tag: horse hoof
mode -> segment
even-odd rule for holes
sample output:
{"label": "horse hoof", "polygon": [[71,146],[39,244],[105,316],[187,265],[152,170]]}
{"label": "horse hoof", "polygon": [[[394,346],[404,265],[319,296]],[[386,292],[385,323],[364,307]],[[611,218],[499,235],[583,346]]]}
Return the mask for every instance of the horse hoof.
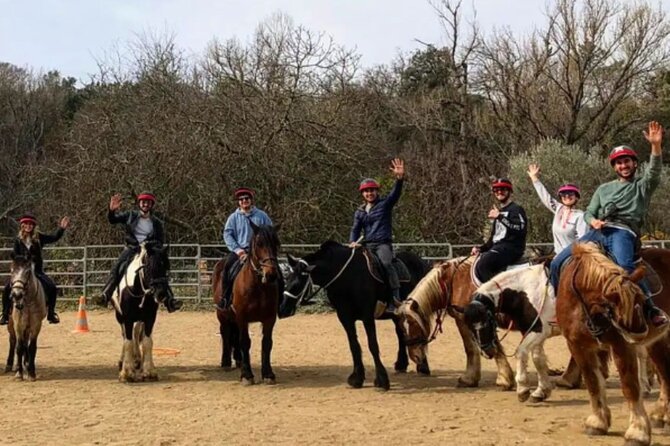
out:
{"label": "horse hoof", "polygon": [[607,435],[607,430],[599,428],[591,427],[586,427],[585,429],[585,433],[590,436],[600,436]]}
{"label": "horse hoof", "polygon": [[358,388],[362,388],[364,380],[364,379],[360,378],[353,374],[348,377],[347,381],[350,387],[358,389]]}
{"label": "horse hoof", "polygon": [[643,442],[638,440],[630,439],[626,439],[624,443],[624,446],[649,446],[650,442]]}
{"label": "horse hoof", "polygon": [[249,378],[242,377],[241,380],[241,384],[244,386],[250,386],[255,384],[254,378],[253,377]]}
{"label": "horse hoof", "polygon": [[502,391],[511,391],[515,389],[515,385],[513,384],[506,383],[500,382],[502,383],[496,383],[496,384],[500,389]]}
{"label": "horse hoof", "polygon": [[460,388],[469,388],[478,387],[478,383],[476,382],[471,382],[467,381],[461,377],[459,377],[457,383],[457,387]]}
{"label": "horse hoof", "polygon": [[429,367],[426,365],[420,364],[419,366],[418,364],[416,370],[419,375],[426,376],[430,376],[431,374]]}
{"label": "horse hoof", "polygon": [[23,381],[23,375],[17,372],[17,373],[14,378],[19,381]]}
{"label": "horse hoof", "polygon": [[575,389],[579,388],[579,383],[576,384],[568,381],[565,378],[561,377],[554,382],[557,387],[569,389]]}
{"label": "horse hoof", "polygon": [[12,366],[8,365],[7,365],[4,370],[4,373],[11,373],[13,368]]}
{"label": "horse hoof", "polygon": [[517,394],[518,400],[518,401],[522,403],[527,401],[530,397],[531,393],[529,389],[527,390],[526,390]]}
{"label": "horse hoof", "polygon": [[159,376],[155,373],[144,373],[142,377],[143,381],[154,382],[159,381]]}
{"label": "horse hoof", "polygon": [[407,372],[407,368],[401,369],[403,368],[396,368],[395,371],[396,374],[406,374]]}
{"label": "horse hoof", "polygon": [[374,386],[380,390],[387,391],[390,389],[390,383],[388,379],[382,380],[378,379],[374,379]]}
{"label": "horse hoof", "polygon": [[225,372],[229,372],[233,370],[234,370],[232,366],[233,365],[221,365],[221,369]]}
{"label": "horse hoof", "polygon": [[267,378],[263,378],[263,383],[269,385],[275,385],[276,383],[276,379],[273,377],[265,377]]}
{"label": "horse hoof", "polygon": [[29,375],[28,377],[28,381],[31,382],[35,382],[36,380],[36,376],[32,375]]}
{"label": "horse hoof", "polygon": [[137,381],[136,377],[132,374],[125,373],[122,371],[119,375],[119,381],[123,383],[132,383]]}
{"label": "horse hoof", "polygon": [[558,376],[562,376],[564,372],[564,370],[559,368],[553,369],[555,368],[549,368],[548,371],[548,376],[554,377]]}
{"label": "horse hoof", "polygon": [[546,397],[542,397],[532,396],[530,398],[530,402],[533,403],[540,403],[545,401],[546,399]]}

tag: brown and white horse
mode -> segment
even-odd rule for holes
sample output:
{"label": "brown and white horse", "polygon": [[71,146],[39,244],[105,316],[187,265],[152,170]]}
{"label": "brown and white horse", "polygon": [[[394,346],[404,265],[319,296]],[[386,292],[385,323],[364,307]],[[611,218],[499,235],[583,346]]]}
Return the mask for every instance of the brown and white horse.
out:
{"label": "brown and white horse", "polygon": [[[13,302],[12,317],[13,328],[16,339],[17,366],[16,379],[24,380],[24,367],[27,371],[28,379],[33,382],[36,378],[36,370],[35,361],[37,349],[37,341],[43,321],[46,316],[46,298],[43,286],[35,274],[33,262],[29,258],[17,256],[12,260],[10,281],[11,291],[10,295]],[[11,364],[8,358],[9,371],[11,371]]]}
{"label": "brown and white horse", "polygon": [[563,268],[557,294],[557,319],[572,355],[580,369],[589,392],[592,412],[585,421],[586,433],[590,435],[605,435],[611,426],[611,417],[606,398],[605,380],[608,356],[610,352],[619,373],[622,391],[630,412],[630,424],[624,435],[627,444],[648,445],[651,441],[651,425],[643,404],[638,372],[637,349],[641,346],[648,345],[650,355],[656,366],[661,383],[661,396],[655,413],[657,418],[668,421],[668,387],[670,376],[670,346],[668,342],[667,325],[660,330],[648,325],[642,311],[645,295],[635,282],[643,278],[644,268],[640,267],[629,275],[602,253],[595,244],[574,244],[572,258]]}
{"label": "brown and white horse", "polygon": [[[467,364],[465,373],[458,378],[458,387],[477,387],[481,378],[480,350],[465,321],[462,313],[455,308],[463,308],[469,304],[476,288],[471,278],[471,270],[474,259],[470,257],[459,257],[437,265],[418,283],[398,311],[398,315],[405,335],[407,348],[411,359],[418,364],[424,363],[427,358],[428,344],[434,339],[441,325],[443,316],[448,313],[455,319],[466,352]],[[511,390],[514,386],[514,374],[501,347],[495,351],[494,356],[498,369],[496,384],[506,390]],[[433,315],[437,315],[435,329],[433,325]]]}

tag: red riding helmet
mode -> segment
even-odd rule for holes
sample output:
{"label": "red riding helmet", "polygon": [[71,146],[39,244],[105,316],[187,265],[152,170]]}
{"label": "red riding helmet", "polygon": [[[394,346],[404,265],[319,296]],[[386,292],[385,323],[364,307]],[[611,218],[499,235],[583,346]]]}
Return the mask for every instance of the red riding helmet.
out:
{"label": "red riding helmet", "polygon": [[378,182],[371,178],[367,178],[363,180],[362,180],[359,186],[358,191],[362,191],[366,189],[380,189],[380,186]]}
{"label": "red riding helmet", "polygon": [[561,185],[558,189],[557,193],[560,195],[563,193],[569,192],[573,192],[578,197],[576,198],[581,198],[581,193],[579,187],[574,184],[568,183]]}
{"label": "red riding helmet", "polygon": [[238,199],[243,196],[249,196],[253,199],[255,195],[255,193],[251,188],[241,187],[239,188],[238,188],[234,191],[234,195],[235,199]]}
{"label": "red riding helmet", "polygon": [[608,158],[612,166],[617,159],[623,157],[630,157],[637,162],[638,158],[637,153],[631,148],[627,146],[621,146],[613,148],[610,152]]}
{"label": "red riding helmet", "polygon": [[151,201],[154,205],[156,202],[156,196],[152,192],[146,191],[144,191],[137,195],[137,201],[144,200]]}
{"label": "red riding helmet", "polygon": [[31,213],[24,213],[19,219],[19,223],[23,224],[25,223],[29,223],[35,225],[37,224],[37,220],[35,216]]}
{"label": "red riding helmet", "polygon": [[491,187],[492,192],[494,188],[500,188],[507,189],[511,192],[513,192],[513,188],[512,183],[509,179],[503,178],[497,178],[492,182]]}

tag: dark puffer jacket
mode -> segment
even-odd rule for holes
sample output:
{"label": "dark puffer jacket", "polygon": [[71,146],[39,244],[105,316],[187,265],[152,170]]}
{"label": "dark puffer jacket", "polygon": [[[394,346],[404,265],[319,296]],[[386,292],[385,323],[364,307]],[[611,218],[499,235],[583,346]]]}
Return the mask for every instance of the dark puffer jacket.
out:
{"label": "dark puffer jacket", "polygon": [[379,197],[372,205],[369,211],[365,210],[366,204],[361,205],[354,213],[354,221],[350,237],[350,241],[357,241],[363,231],[365,238],[365,242],[372,243],[392,243],[392,211],[393,207],[398,201],[401,195],[403,182],[402,178],[395,181],[391,191],[387,197]]}

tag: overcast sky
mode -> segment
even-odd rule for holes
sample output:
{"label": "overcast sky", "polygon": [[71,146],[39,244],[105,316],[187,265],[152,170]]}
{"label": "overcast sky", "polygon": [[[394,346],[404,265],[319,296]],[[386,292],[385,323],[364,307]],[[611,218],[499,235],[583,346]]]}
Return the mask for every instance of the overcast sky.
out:
{"label": "overcast sky", "polygon": [[[365,67],[388,62],[399,52],[419,47],[416,38],[424,42],[441,43],[441,30],[433,8],[425,0],[42,0],[0,0],[0,61],[38,69],[58,69],[63,74],[85,81],[90,73],[96,73],[95,58],[104,56],[104,52],[134,39],[137,34],[168,30],[174,33],[180,47],[193,54],[200,54],[213,37],[224,40],[233,36],[245,41],[253,32],[258,23],[278,11],[287,13],[296,23],[331,35],[338,44],[357,49]],[[509,27],[517,33],[527,32],[536,24],[545,22],[543,14],[547,0],[464,0],[464,8],[470,17],[473,5],[482,31],[489,32],[495,27]],[[665,10],[670,10],[670,0],[661,0]]]}

